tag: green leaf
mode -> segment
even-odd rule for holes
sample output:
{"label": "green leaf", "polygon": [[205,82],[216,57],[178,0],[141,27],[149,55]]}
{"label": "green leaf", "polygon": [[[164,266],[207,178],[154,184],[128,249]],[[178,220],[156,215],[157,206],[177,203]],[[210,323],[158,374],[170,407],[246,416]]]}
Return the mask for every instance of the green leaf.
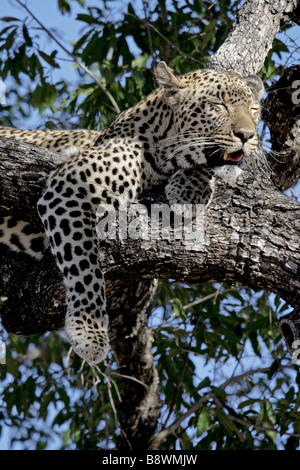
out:
{"label": "green leaf", "polygon": [[36,446],[36,450],[44,450],[46,448],[47,444],[47,440],[45,439],[46,440],[41,440],[37,442]]}
{"label": "green leaf", "polygon": [[46,121],[45,123],[45,127],[48,129],[53,130],[57,129],[57,125],[52,121]]}
{"label": "green leaf", "polygon": [[71,9],[69,4],[69,0],[58,0],[58,6],[62,13],[63,14],[67,12],[69,13]]}
{"label": "green leaf", "polygon": [[199,389],[205,388],[209,386],[210,386],[211,382],[210,378],[209,377],[205,377],[199,384],[197,387],[197,390],[201,390]]}
{"label": "green leaf", "polygon": [[16,26],[10,33],[7,37],[5,43],[5,47],[8,51],[9,50],[12,48],[15,38],[17,34],[18,29]]}
{"label": "green leaf", "polygon": [[71,430],[69,427],[65,433],[64,432],[63,440],[63,444],[62,442],[63,447],[65,447],[70,439],[71,437]]}
{"label": "green leaf", "polygon": [[261,404],[261,419],[270,423],[273,425],[276,424],[276,415],[273,409],[272,404],[269,399],[264,399]]}
{"label": "green leaf", "polygon": [[23,28],[22,26],[23,32],[23,34],[25,41],[26,46],[31,47],[32,45],[32,41],[29,35],[28,30],[24,22],[23,24]]}
{"label": "green leaf", "polygon": [[132,60],[131,65],[133,69],[138,68],[142,68],[144,69],[146,65],[146,63],[149,57],[149,55],[148,53],[144,53],[136,59]]}
{"label": "green leaf", "polygon": [[285,400],[286,399],[289,404],[290,402],[290,404],[294,402],[295,390],[293,386],[291,386],[285,396]]}
{"label": "green leaf", "polygon": [[20,19],[13,17],[8,16],[4,17],[1,17],[0,20],[6,22],[17,21],[21,21]]}
{"label": "green leaf", "polygon": [[59,66],[57,62],[55,61],[55,57],[57,53],[57,50],[55,50],[49,55],[40,50],[38,51],[41,57],[50,65],[55,68],[59,68]]}
{"label": "green leaf", "polygon": [[226,413],[219,409],[215,409],[214,411],[216,415],[216,416],[220,422],[221,425],[226,429],[230,436],[236,431],[236,428],[234,424],[230,418],[226,415]]}
{"label": "green leaf", "polygon": [[44,101],[45,93],[45,87],[38,85],[34,91],[33,92],[31,98],[31,102],[34,107],[41,109],[43,101]]}
{"label": "green leaf", "polygon": [[96,21],[95,17],[93,15],[83,14],[78,14],[77,16],[77,20],[84,22],[88,24],[94,24]]}
{"label": "green leaf", "polygon": [[[265,425],[265,427],[271,427],[275,425],[277,420],[275,412],[269,399],[264,399],[261,404],[260,417],[262,421]],[[266,434],[271,440],[274,445],[276,444],[276,432],[271,430],[270,431],[266,431]]]}
{"label": "green leaf", "polygon": [[91,34],[93,32],[89,31],[81,37],[75,44],[74,42],[74,47],[73,52],[74,54],[78,54],[77,53],[81,47],[87,40]]}
{"label": "green leaf", "polygon": [[200,437],[207,429],[210,423],[210,410],[208,407],[204,407],[200,412],[200,413],[197,420],[197,436]]}
{"label": "green leaf", "polygon": [[261,355],[260,351],[261,347],[259,340],[257,336],[253,334],[251,334],[249,340],[250,338],[251,344],[256,355],[260,357]]}
{"label": "green leaf", "polygon": [[138,88],[142,91],[144,87],[145,83],[145,77],[144,73],[140,71],[136,71],[133,76],[134,79]]}
{"label": "green leaf", "polygon": [[129,2],[128,7],[128,13],[132,15],[136,16],[136,14],[131,2]]}
{"label": "green leaf", "polygon": [[175,316],[178,316],[184,319],[185,321],[187,318],[187,316],[182,304],[182,303],[179,298],[175,298],[170,300],[170,304],[172,305]]}
{"label": "green leaf", "polygon": [[243,402],[239,403],[238,407],[239,409],[250,406],[254,404],[259,400],[256,399],[249,399],[245,400]]}
{"label": "green leaf", "polygon": [[39,109],[40,113],[40,114],[48,107],[54,106],[53,105],[57,98],[57,90],[55,86],[47,83],[42,84],[44,85],[38,85],[32,94],[31,99],[31,101],[32,105]]}

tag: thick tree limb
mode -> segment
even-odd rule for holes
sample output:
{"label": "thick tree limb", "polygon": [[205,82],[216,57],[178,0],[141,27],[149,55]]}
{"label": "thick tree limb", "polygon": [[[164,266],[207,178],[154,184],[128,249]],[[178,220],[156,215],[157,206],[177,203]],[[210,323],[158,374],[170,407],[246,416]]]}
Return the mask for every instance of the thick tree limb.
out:
{"label": "thick tree limb", "polygon": [[300,309],[298,306],[294,311],[286,315],[280,319],[279,324],[282,334],[285,340],[286,345],[291,354],[297,355],[296,359],[299,361],[300,357],[299,358],[300,332]]}
{"label": "thick tree limb", "polygon": [[263,66],[266,55],[271,48],[275,35],[279,32],[283,25],[290,21],[292,16],[294,18],[299,9],[298,0],[246,0],[244,4],[239,11],[231,32],[217,52],[209,61],[208,67],[229,70],[233,70],[243,76],[257,73]]}
{"label": "thick tree limb", "polygon": [[[123,375],[123,388],[122,439],[119,448],[129,448],[132,442],[145,449],[154,432],[160,409],[157,394],[157,376],[150,353],[151,337],[142,308],[149,299],[149,288],[153,277],[175,278],[180,281],[190,283],[212,281],[240,282],[255,289],[268,289],[278,294],[293,306],[299,305],[300,237],[300,208],[294,201],[279,193],[274,186],[267,167],[268,163],[263,153],[258,152],[244,163],[245,173],[234,187],[228,187],[220,180],[214,202],[205,215],[205,243],[198,251],[187,250],[180,240],[131,241],[105,243],[101,250],[102,264],[106,272],[108,299],[108,307],[111,317],[110,339]],[[1,311],[3,324],[8,331],[26,335],[63,327],[65,311],[65,294],[60,273],[50,252],[39,262],[24,254],[13,253],[1,246],[0,295],[8,295],[8,300]],[[0,140],[0,214],[9,212],[26,220],[38,227],[40,223],[35,208],[36,201],[41,193],[46,175],[58,158],[50,151],[20,142]],[[126,377],[130,376],[138,380],[142,385]]]}
{"label": "thick tree limb", "polygon": [[270,163],[274,173],[278,187],[282,190],[288,189],[296,183],[300,177],[300,79],[300,65],[295,65],[285,70],[281,78],[273,86],[268,89],[268,98],[264,101],[263,118],[270,130],[272,149],[270,153]]}
{"label": "thick tree limb", "polygon": [[[103,244],[100,254],[102,265],[106,273],[108,294],[112,294],[139,280],[156,277],[175,278],[179,281],[193,283],[216,281],[239,282],[254,289],[266,289],[278,294],[293,306],[299,305],[299,262],[300,258],[299,241],[300,226],[299,222],[300,208],[295,202],[276,190],[270,178],[264,154],[257,152],[244,165],[246,171],[233,189],[220,181],[214,202],[205,214],[205,242],[196,250],[187,250],[181,240],[126,240],[121,243],[116,240]],[[12,144],[12,156],[9,150],[11,143],[0,142],[1,165],[0,170],[2,176],[0,182],[2,191],[0,204],[5,212],[9,206],[11,212],[37,224],[37,216],[33,209],[36,199],[42,188],[43,178],[31,180],[32,169],[29,164],[33,146],[17,142]],[[53,290],[56,284],[59,294],[58,299],[62,298],[61,278],[53,261],[48,269],[50,255],[45,264],[34,261],[32,269],[36,274],[32,280],[33,284],[30,288],[28,279],[23,279],[23,286],[18,288],[26,291],[32,290],[30,296],[40,296],[48,284],[53,278]],[[9,272],[16,272],[18,264],[22,270],[28,270],[27,256],[23,255],[18,262],[15,254],[8,254],[2,249],[2,294],[7,294],[8,290],[17,288]],[[36,331],[34,326],[35,322],[25,321],[24,328],[20,324],[19,315],[14,314],[8,304],[9,316],[4,312],[3,318],[7,328],[11,331],[15,320],[15,331],[21,331],[25,334]],[[37,311],[43,311],[46,329],[48,329],[46,318],[55,307],[54,302],[44,301],[43,296],[32,301],[28,315],[33,316],[33,303],[37,305]],[[39,174],[46,173],[49,166],[49,160],[52,154],[48,150],[36,148],[33,153],[35,162],[39,160]],[[26,206],[23,205],[24,191],[27,195]],[[24,301],[20,307],[24,312],[26,308]],[[16,180],[19,186],[15,192]],[[12,271],[12,263],[16,263]],[[40,278],[40,285],[36,284]],[[254,179],[253,168],[256,174]]]}
{"label": "thick tree limb", "polygon": [[122,431],[118,448],[120,450],[132,449],[134,444],[134,448],[147,450],[149,442],[155,432],[161,408],[157,390],[159,381],[151,352],[153,338],[151,331],[148,327],[144,309],[149,301],[156,287],[156,281],[149,280],[133,284],[129,287],[122,290],[116,295],[108,296],[108,310],[112,319],[110,333],[110,338],[123,379],[122,402],[120,406],[121,414],[121,427]]}

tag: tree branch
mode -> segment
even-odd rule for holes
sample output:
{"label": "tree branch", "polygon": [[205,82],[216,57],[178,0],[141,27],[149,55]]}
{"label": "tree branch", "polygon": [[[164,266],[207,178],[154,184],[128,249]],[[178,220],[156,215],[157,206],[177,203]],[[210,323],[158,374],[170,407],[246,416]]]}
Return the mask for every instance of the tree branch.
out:
{"label": "tree branch", "polygon": [[[232,188],[219,179],[214,201],[204,215],[204,242],[198,246],[186,247],[182,240],[126,240],[121,243],[117,240],[106,241],[100,249],[100,259],[106,275],[108,296],[141,281],[150,280],[154,277],[171,278],[192,284],[213,281],[239,282],[256,290],[263,289],[272,291],[294,306],[299,305],[299,290],[300,252],[299,248],[300,232],[299,218],[300,208],[297,203],[278,191],[268,176],[267,160],[262,152],[255,152],[244,164],[245,173]],[[61,308],[62,316],[58,314],[64,293],[58,269],[49,252],[44,261],[38,262],[22,254],[18,255],[3,249],[1,271],[1,295],[11,294],[2,314],[4,325],[8,330],[28,334],[33,333],[44,323],[44,330],[53,329],[56,314],[59,328],[63,324],[64,301]],[[40,223],[35,208],[36,201],[41,192],[45,175],[51,166],[50,162],[54,155],[50,151],[20,142],[0,141],[0,185],[1,189],[0,204],[2,214],[7,212],[22,217],[36,226]]]}
{"label": "tree branch", "polygon": [[[169,435],[174,434],[182,422],[192,414],[201,409],[208,400],[216,398],[213,392],[209,392],[204,395],[185,413],[180,416],[169,426],[158,433],[152,441],[150,445],[149,450],[155,450],[159,449],[161,444]],[[262,368],[260,369],[247,371],[237,376],[232,377],[219,386],[217,388],[225,389],[229,385],[237,382],[244,379],[246,377],[259,373],[264,373],[269,371],[269,368]]]}
{"label": "tree branch", "polygon": [[275,2],[272,0],[246,0],[244,4],[239,11],[231,32],[217,52],[210,60],[208,64],[208,68],[213,68],[229,70],[233,70],[243,76],[257,73],[263,66],[266,55],[271,48],[275,35],[279,32],[283,25],[290,21],[293,14],[294,16],[298,4],[293,0],[279,0]]}
{"label": "tree branch", "polygon": [[[152,332],[148,327],[145,312],[145,308],[156,288],[156,281],[148,280],[132,284],[130,287],[121,290],[114,295],[109,295],[107,309],[112,320],[109,333],[112,346],[121,372],[122,388],[122,402],[120,406],[122,432],[118,446],[118,450],[128,450],[128,443],[136,449],[143,450],[148,449],[148,443],[155,432],[161,407],[157,390],[159,381],[157,372],[153,362],[151,351],[153,339]],[[138,379],[139,383],[133,381],[131,377]]]}
{"label": "tree branch", "polygon": [[277,185],[282,190],[288,189],[296,183],[300,177],[300,79],[300,65],[295,65],[285,70],[281,78],[273,85],[268,90],[268,96],[264,103],[264,105],[262,117],[270,129],[272,149],[270,153],[270,164],[274,173]]}

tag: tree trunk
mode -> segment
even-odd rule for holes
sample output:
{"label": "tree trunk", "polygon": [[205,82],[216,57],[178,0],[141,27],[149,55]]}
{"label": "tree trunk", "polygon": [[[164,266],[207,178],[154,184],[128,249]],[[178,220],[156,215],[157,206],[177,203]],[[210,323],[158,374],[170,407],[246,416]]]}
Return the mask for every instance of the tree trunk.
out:
{"label": "tree trunk", "polygon": [[[297,168],[297,152],[287,150],[285,135],[281,135],[279,144],[285,149],[285,166],[275,165],[260,149],[242,163],[243,173],[236,183],[226,184],[218,178],[215,198],[204,214],[204,241],[196,246],[188,246],[181,240],[113,240],[102,245],[100,255],[107,282],[108,305],[111,319],[110,340],[123,374],[135,379],[123,378],[122,407],[120,449],[147,449],[155,431],[159,414],[159,403],[157,393],[157,375],[151,354],[151,333],[147,327],[143,306],[148,302],[153,278],[171,278],[187,283],[200,283],[214,281],[238,282],[257,290],[270,290],[298,309],[299,305],[300,239],[300,209],[298,204],[280,192],[291,183],[291,168]],[[50,252],[39,262],[23,254],[16,254],[1,246],[0,294],[9,297],[1,311],[3,325],[8,331],[26,335],[60,328],[64,325],[65,305],[65,293],[60,273]],[[260,69],[274,37],[282,25],[300,12],[296,1],[268,1],[254,0],[244,2],[230,36],[209,63],[210,67],[231,69],[245,76]],[[0,140],[0,215],[13,214],[42,228],[36,210],[36,202],[41,193],[47,175],[58,159],[56,153],[20,142]],[[289,336],[288,347],[299,332],[298,313],[295,318],[290,317],[281,330]],[[272,133],[277,121],[272,103],[267,101],[270,111],[268,123]],[[299,125],[299,120],[291,117],[292,110],[287,107],[284,113],[286,120],[293,119],[292,129]],[[163,192],[154,196],[159,200],[163,198]],[[292,74],[286,78],[291,84]],[[280,109],[280,99],[275,106]]]}

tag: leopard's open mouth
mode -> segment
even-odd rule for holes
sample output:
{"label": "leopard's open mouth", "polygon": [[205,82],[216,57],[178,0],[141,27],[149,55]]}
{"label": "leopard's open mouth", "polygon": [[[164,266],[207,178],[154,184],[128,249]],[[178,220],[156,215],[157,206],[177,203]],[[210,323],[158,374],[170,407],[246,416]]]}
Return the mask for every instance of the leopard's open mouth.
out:
{"label": "leopard's open mouth", "polygon": [[225,152],[224,156],[224,160],[228,160],[234,162],[239,162],[243,156],[244,154],[243,150],[241,149],[237,151],[231,153]]}

